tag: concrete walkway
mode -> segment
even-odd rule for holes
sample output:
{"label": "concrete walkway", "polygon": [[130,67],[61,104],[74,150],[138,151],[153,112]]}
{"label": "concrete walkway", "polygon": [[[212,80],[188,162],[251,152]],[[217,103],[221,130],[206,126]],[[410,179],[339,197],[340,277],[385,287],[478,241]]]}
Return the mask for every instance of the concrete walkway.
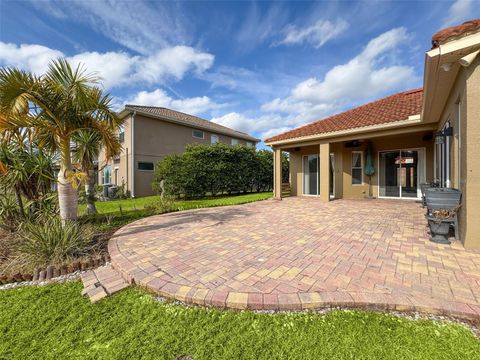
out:
{"label": "concrete walkway", "polygon": [[190,303],[242,309],[268,309],[291,310],[338,306],[389,309],[447,314],[463,318],[480,319],[480,251],[466,250],[458,241],[449,246],[430,243],[424,213],[420,205],[411,201],[373,200],[340,200],[324,203],[315,198],[292,197],[279,201],[271,200],[236,206],[205,209],[174,213],[146,218],[123,227],[110,239],[109,250],[113,267],[119,271],[126,280],[146,287],[161,295]]}

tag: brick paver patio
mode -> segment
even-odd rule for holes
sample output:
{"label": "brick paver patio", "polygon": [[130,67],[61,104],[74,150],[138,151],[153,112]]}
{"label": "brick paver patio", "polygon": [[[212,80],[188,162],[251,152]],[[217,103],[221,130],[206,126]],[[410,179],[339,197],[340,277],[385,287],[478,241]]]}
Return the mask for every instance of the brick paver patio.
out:
{"label": "brick paver patio", "polygon": [[466,250],[458,241],[449,246],[435,244],[429,241],[424,211],[418,203],[408,201],[372,200],[340,200],[324,203],[315,198],[292,197],[279,201],[270,200],[244,205],[179,212],[142,219],[120,229],[110,241],[109,248],[113,266],[129,281],[145,286],[161,295],[189,303],[234,308],[294,310],[338,306],[388,309],[446,314],[464,318],[480,319],[480,251]]}

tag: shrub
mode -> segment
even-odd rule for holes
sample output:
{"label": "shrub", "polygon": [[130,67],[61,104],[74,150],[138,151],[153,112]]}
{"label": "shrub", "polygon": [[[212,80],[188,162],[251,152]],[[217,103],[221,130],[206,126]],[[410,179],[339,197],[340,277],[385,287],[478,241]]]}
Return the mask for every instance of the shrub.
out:
{"label": "shrub", "polygon": [[21,219],[21,215],[15,198],[13,195],[7,193],[7,194],[0,195],[0,227],[10,231],[14,231],[18,223]]}
{"label": "shrub", "polygon": [[[234,146],[218,143],[213,145],[193,145],[187,146],[185,152],[181,155],[169,155],[162,159],[156,167],[154,180],[152,186],[157,193],[169,196],[190,198],[211,195],[229,194],[259,191],[271,191],[273,187],[273,153],[268,150],[256,151],[254,147]],[[288,158],[284,155],[283,162],[283,171],[287,182],[288,180]]]}
{"label": "shrub", "polygon": [[27,222],[20,228],[20,236],[22,241],[19,247],[19,251],[24,255],[29,257],[32,263],[39,264],[56,263],[60,263],[85,254],[89,250],[92,234],[88,227],[74,222],[66,222],[63,225],[59,217],[54,217],[42,223]]}

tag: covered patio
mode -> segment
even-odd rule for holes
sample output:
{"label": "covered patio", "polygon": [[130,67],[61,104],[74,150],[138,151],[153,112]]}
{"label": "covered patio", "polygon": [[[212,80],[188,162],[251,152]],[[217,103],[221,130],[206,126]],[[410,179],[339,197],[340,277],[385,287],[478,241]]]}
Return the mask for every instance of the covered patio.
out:
{"label": "covered patio", "polygon": [[280,201],[269,200],[245,205],[179,212],[142,219],[119,230],[110,241],[109,248],[113,266],[129,281],[144,286],[161,295],[190,303],[242,309],[293,310],[320,308],[335,306],[360,307],[447,314],[463,318],[480,319],[480,250],[466,250],[458,240],[449,246],[429,242],[423,208],[415,202],[378,199],[374,200],[339,200],[324,202],[317,198],[290,197]]}

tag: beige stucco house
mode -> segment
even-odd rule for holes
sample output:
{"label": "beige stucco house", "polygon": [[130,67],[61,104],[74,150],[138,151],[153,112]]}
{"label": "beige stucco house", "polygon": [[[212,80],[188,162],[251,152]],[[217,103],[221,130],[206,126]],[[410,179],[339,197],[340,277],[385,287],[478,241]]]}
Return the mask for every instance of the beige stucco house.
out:
{"label": "beige stucco house", "polygon": [[421,198],[420,184],[424,182],[438,182],[440,186],[457,188],[464,192],[459,216],[460,238],[466,247],[480,249],[480,18],[439,32],[432,37],[432,49],[426,52],[425,60],[423,89],[412,90],[393,95],[267,139],[265,143],[274,149],[275,156],[274,195],[280,200],[282,192],[280,158],[282,150],[288,152],[290,157],[290,180],[291,194],[298,196],[316,196],[322,201],[344,198],[353,199],[369,196],[369,177],[365,175],[366,158],[369,145],[375,173],[371,178],[373,197],[406,200],[415,200]]}
{"label": "beige stucco house", "polygon": [[123,184],[126,190],[130,191],[132,197],[139,197],[153,195],[151,184],[154,176],[154,166],[167,154],[181,154],[184,150],[186,145],[195,143],[202,144],[211,144],[219,142],[233,145],[240,144],[255,147],[260,140],[245,133],[234,130],[201,118],[184,113],[161,107],[128,105],[119,113],[119,117],[125,120],[125,124],[119,135],[123,146],[120,156],[110,161],[106,161],[104,154],[100,154],[99,158],[100,170],[98,174],[98,183],[102,185],[106,184],[119,186]]}

